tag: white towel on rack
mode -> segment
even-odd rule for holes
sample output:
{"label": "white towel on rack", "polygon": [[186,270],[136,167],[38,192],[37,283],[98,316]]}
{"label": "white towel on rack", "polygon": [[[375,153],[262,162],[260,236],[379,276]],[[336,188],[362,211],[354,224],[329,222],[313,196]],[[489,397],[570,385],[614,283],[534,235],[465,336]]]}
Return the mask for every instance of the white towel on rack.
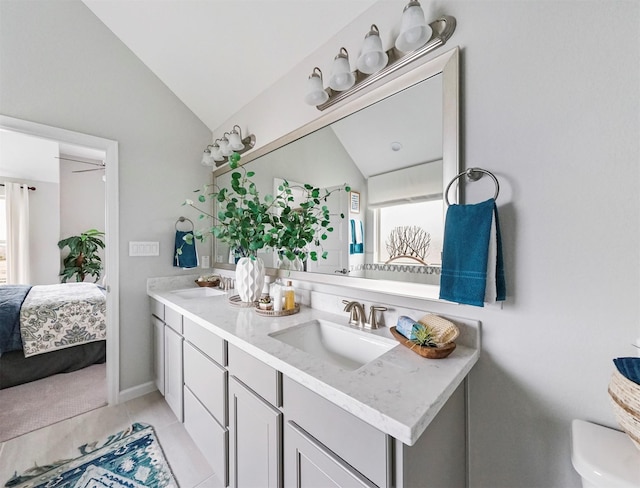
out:
{"label": "white towel on rack", "polygon": [[497,233],[495,217],[495,212],[493,212],[492,217],[489,238],[487,262],[486,284],[484,302],[490,304],[496,303],[497,295],[496,269],[497,263]]}

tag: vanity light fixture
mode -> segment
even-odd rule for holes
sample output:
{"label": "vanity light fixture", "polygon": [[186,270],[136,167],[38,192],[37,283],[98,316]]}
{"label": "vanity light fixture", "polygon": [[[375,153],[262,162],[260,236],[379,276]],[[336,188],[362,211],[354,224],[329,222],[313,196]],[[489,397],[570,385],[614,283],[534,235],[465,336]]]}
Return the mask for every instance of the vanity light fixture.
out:
{"label": "vanity light fixture", "polygon": [[228,147],[233,151],[240,151],[244,149],[244,143],[242,142],[241,131],[240,127],[238,125],[234,125],[232,131],[229,135],[229,142]]}
{"label": "vanity light fixture", "polygon": [[388,56],[383,49],[378,27],[373,23],[369,32],[365,37],[362,47],[361,53],[357,61],[357,70],[362,73],[367,74],[372,74],[380,70],[386,66],[388,62]]}
{"label": "vanity light fixture", "polygon": [[328,83],[330,88],[335,91],[343,91],[352,87],[355,82],[355,76],[350,67],[348,53],[346,49],[342,47],[334,59],[330,78]]}
{"label": "vanity light fixture", "polygon": [[212,157],[211,149],[214,145],[208,145],[205,149],[203,153],[203,158],[202,156],[201,164],[204,166],[213,166],[214,162],[213,155]]}
{"label": "vanity light fixture", "polygon": [[214,166],[218,167],[227,162],[229,157],[235,152],[241,154],[251,149],[255,146],[256,138],[253,134],[243,138],[240,126],[235,124],[231,132],[224,132],[222,139],[216,139],[213,144],[208,145],[204,151],[201,163],[206,166]]}
{"label": "vanity light fixture", "polygon": [[220,154],[225,157],[226,157],[230,156],[233,152],[233,151],[229,146],[229,141],[227,137],[229,133],[225,132],[222,138],[218,142],[218,143],[220,150]]}
{"label": "vanity light fixture", "polygon": [[412,0],[404,7],[401,30],[393,48],[381,53],[376,46],[382,46],[378,28],[373,24],[363,43],[362,50],[357,62],[357,69],[354,73],[349,70],[348,54],[344,46],[334,60],[332,67],[332,72],[327,89],[323,87],[321,70],[316,67],[308,78],[305,102],[310,105],[315,105],[318,110],[322,111],[376,82],[385,76],[394,72],[432,51],[444,45],[454,33],[457,21],[454,17],[445,15],[428,24],[424,20],[424,13],[418,1]]}
{"label": "vanity light fixture", "polygon": [[402,16],[400,33],[395,42],[395,48],[402,52],[411,52],[421,47],[431,38],[432,30],[430,26],[426,23],[425,16],[420,4],[417,0],[411,0],[404,8]]}
{"label": "vanity light fixture", "polygon": [[321,68],[315,67],[307,82],[307,92],[305,96],[305,102],[310,105],[317,106],[326,102],[329,97],[323,86]]}

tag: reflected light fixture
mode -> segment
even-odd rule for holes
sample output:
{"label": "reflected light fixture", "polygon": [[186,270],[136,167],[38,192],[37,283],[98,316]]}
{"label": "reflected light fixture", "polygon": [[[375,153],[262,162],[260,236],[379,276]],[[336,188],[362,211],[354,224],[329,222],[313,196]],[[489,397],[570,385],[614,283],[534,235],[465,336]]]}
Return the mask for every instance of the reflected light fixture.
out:
{"label": "reflected light fixture", "polygon": [[229,135],[229,148],[233,151],[239,151],[243,150],[245,146],[242,141],[241,133],[241,129],[238,125],[234,125],[232,131]]}
{"label": "reflected light fixture", "polygon": [[401,21],[400,33],[395,42],[395,48],[402,52],[411,52],[423,46],[431,37],[432,33],[432,29],[426,22],[423,10],[420,4],[417,0],[411,0],[404,8]]}
{"label": "reflected light fixture", "polygon": [[240,154],[252,149],[255,145],[256,140],[255,135],[251,134],[243,139],[240,125],[234,125],[231,132],[225,132],[222,138],[214,140],[214,143],[207,146],[204,151],[201,163],[206,166],[214,166],[218,167],[227,162],[229,158],[234,152]]}
{"label": "reflected light fixture", "polygon": [[323,86],[322,73],[319,67],[315,67],[307,82],[307,91],[305,97],[305,102],[310,105],[316,106],[325,103],[329,97]]}
{"label": "reflected light fixture", "polygon": [[219,143],[220,152],[222,156],[226,157],[230,156],[233,152],[233,151],[229,146],[229,141],[227,137],[229,133],[225,132],[222,138],[222,139],[219,140],[218,145]]}
{"label": "reflected light fixture", "polygon": [[211,149],[214,145],[208,145],[205,149],[203,153],[203,158],[202,156],[201,164],[204,166],[211,166],[214,164],[214,160],[212,156]]}
{"label": "reflected light fixture", "polygon": [[352,87],[355,82],[355,76],[350,67],[348,53],[346,49],[342,47],[334,59],[332,67],[331,75],[329,79],[329,87],[335,91],[343,91]]}
{"label": "reflected light fixture", "polygon": [[357,70],[365,74],[372,74],[380,70],[386,66],[389,58],[385,51],[383,50],[382,43],[379,33],[378,27],[373,23],[370,30],[365,37],[362,47],[361,53],[357,60]]}

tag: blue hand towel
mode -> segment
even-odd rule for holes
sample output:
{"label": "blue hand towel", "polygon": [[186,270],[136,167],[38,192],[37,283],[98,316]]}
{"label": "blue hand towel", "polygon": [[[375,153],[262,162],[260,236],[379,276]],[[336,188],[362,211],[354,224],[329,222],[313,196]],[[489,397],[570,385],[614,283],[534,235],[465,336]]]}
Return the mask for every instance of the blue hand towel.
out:
{"label": "blue hand towel", "polygon": [[[501,238],[497,210],[494,198],[481,203],[469,205],[452,205],[448,208],[446,216],[442,257],[442,265],[439,297],[445,300],[482,307],[484,303],[488,272],[495,280],[495,294],[497,302],[504,300],[506,293]],[[489,243],[491,235],[492,221],[495,223],[496,243],[495,269],[487,270],[489,258]]]}
{"label": "blue hand towel", "polygon": [[[190,244],[183,240],[184,236],[192,233],[192,231],[182,231],[176,230],[174,252],[173,266],[184,268],[193,268],[198,266],[197,252],[195,242]],[[176,254],[179,248],[183,249],[180,255]]]}
{"label": "blue hand towel", "polygon": [[349,247],[349,254],[355,254],[356,233],[355,228],[355,221],[354,219],[350,219],[350,225],[351,235]]}
{"label": "blue hand towel", "polygon": [[359,232],[354,229],[355,236],[354,245],[354,254],[363,254],[364,250],[364,230],[363,223],[360,219],[357,222],[359,226]]}
{"label": "blue hand towel", "polygon": [[640,385],[640,357],[623,357],[621,358],[617,358],[613,360],[616,367],[621,374],[631,381],[639,385]]}

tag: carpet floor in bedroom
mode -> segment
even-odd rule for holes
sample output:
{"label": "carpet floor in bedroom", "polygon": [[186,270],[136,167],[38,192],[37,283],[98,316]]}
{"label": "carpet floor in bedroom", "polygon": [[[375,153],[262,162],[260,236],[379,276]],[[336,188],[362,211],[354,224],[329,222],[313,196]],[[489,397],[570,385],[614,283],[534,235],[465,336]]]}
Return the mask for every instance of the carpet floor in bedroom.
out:
{"label": "carpet floor in bedroom", "polygon": [[0,488],[16,472],[23,473],[26,469],[35,465],[41,465],[61,459],[78,457],[78,446],[99,440],[124,429],[135,422],[145,423],[153,426],[168,462],[180,488],[217,488],[222,486],[189,435],[160,394],[157,391],[115,406],[105,406],[15,438],[0,444]]}

